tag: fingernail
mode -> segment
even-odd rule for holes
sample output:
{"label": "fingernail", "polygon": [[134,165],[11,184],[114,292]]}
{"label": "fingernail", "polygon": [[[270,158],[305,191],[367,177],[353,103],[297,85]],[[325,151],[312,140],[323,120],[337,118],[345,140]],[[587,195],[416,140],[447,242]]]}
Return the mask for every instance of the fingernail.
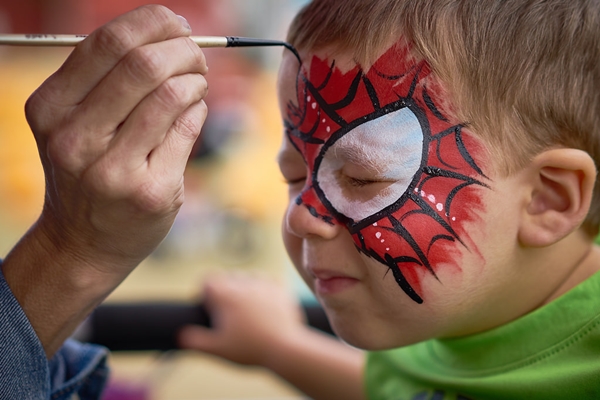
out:
{"label": "fingernail", "polygon": [[191,27],[188,22],[183,16],[179,15],[177,15],[181,23],[186,29],[191,30]]}

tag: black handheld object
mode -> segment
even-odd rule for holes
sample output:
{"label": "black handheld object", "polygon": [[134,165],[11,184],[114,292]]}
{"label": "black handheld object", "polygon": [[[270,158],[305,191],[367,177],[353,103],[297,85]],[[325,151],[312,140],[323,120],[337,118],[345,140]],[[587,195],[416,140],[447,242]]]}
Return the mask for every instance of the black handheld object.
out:
{"label": "black handheld object", "polygon": [[[202,304],[198,305],[178,303],[135,303],[113,304],[108,303],[98,307],[87,321],[86,332],[79,339],[105,346],[113,351],[170,350],[178,348],[176,337],[177,333],[182,326],[189,324],[194,324],[211,327],[210,315]],[[334,335],[323,309],[317,305],[302,305],[308,325],[329,334]]]}

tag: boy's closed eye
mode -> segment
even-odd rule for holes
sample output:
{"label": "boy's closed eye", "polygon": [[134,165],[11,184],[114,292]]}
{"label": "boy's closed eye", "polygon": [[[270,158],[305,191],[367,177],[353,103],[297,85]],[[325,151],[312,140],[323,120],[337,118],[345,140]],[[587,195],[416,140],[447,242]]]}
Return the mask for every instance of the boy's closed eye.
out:
{"label": "boy's closed eye", "polygon": [[335,172],[335,177],[340,187],[347,198],[353,200],[365,201],[383,193],[395,180],[383,177],[379,174],[368,170],[354,167],[345,167]]}
{"label": "boy's closed eye", "polygon": [[348,177],[344,177],[349,184],[351,186],[355,187],[360,188],[364,187],[368,185],[379,183],[378,181],[365,179],[356,178]]}
{"label": "boy's closed eye", "polygon": [[289,187],[303,186],[308,176],[306,164],[301,155],[294,149],[289,149],[285,148],[279,153],[277,162],[284,181]]}

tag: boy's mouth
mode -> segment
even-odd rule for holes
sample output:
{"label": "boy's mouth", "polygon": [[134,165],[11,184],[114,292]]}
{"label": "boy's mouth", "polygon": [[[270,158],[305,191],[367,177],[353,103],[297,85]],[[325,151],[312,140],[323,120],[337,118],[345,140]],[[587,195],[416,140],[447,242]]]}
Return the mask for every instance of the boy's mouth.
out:
{"label": "boy's mouth", "polygon": [[318,294],[325,295],[329,295],[336,294],[349,289],[359,283],[358,279],[343,273],[327,270],[317,270],[309,269],[310,274],[314,280],[314,289]]}

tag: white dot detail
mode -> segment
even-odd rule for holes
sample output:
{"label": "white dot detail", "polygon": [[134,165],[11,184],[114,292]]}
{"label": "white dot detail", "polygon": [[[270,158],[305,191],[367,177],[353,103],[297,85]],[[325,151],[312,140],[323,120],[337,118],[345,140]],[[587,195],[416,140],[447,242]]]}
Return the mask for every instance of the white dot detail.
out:
{"label": "white dot detail", "polygon": [[452,221],[455,221],[456,219],[456,217],[452,217]]}
{"label": "white dot detail", "polygon": [[307,96],[306,99],[307,102],[310,102],[311,100],[311,96]]}
{"label": "white dot detail", "polygon": [[376,222],[372,224],[374,225],[372,226],[376,226],[374,227],[378,226],[377,222]]}
{"label": "white dot detail", "polygon": [[436,207],[438,211],[442,211],[443,209],[443,204],[441,203],[437,203]]}
{"label": "white dot detail", "polygon": [[316,109],[317,105],[316,101],[315,103],[314,101],[312,104],[312,109]]}
{"label": "white dot detail", "polygon": [[328,133],[332,130],[331,129],[328,125],[326,128],[326,132]]}
{"label": "white dot detail", "polygon": [[381,232],[376,232],[375,236],[376,236],[377,239],[381,238],[382,235]]}

